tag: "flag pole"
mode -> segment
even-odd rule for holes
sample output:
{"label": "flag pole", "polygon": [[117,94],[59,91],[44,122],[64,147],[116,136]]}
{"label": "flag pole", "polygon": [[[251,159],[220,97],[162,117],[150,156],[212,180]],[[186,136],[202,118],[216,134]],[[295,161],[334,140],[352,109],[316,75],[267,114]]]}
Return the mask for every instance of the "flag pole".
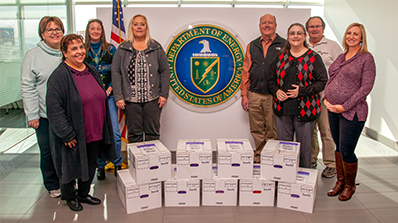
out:
{"label": "flag pole", "polygon": [[120,17],[120,6],[119,1],[121,0],[117,0],[118,15],[118,23],[119,37],[119,45],[121,42],[121,32]]}

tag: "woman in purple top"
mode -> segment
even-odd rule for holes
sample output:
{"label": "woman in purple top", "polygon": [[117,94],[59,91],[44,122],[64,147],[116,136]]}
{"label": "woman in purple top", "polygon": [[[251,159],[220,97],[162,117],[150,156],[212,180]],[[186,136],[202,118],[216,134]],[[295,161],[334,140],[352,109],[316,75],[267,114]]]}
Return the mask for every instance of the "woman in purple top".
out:
{"label": "woman in purple top", "polygon": [[[61,50],[63,54],[63,61],[53,72],[48,82],[47,99],[47,114],[51,128],[50,145],[53,151],[53,157],[57,172],[61,180],[61,199],[66,201],[70,209],[74,211],[79,211],[83,210],[81,203],[87,203],[91,205],[97,205],[101,203],[101,200],[88,194],[90,190],[90,186],[94,176],[97,164],[97,158],[108,160],[114,160],[116,157],[114,145],[112,127],[107,100],[107,96],[102,84],[100,76],[96,69],[92,66],[84,62],[86,51],[83,43],[83,39],[80,35],[70,34],[61,39]],[[76,178],[78,182],[78,188],[75,192]]]}
{"label": "woman in purple top", "polygon": [[343,44],[346,53],[339,55],[329,69],[330,78],[326,85],[324,93],[324,104],[328,110],[329,122],[333,139],[336,145],[335,155],[337,175],[337,181],[334,187],[328,192],[328,196],[335,196],[339,195],[339,200],[344,201],[349,200],[355,192],[355,181],[358,164],[358,160],[354,152],[357,143],[367,117],[368,109],[366,98],[373,86],[375,78],[376,69],[373,57],[367,50],[366,34],[364,26],[358,23],[353,23],[347,27],[344,37]]}

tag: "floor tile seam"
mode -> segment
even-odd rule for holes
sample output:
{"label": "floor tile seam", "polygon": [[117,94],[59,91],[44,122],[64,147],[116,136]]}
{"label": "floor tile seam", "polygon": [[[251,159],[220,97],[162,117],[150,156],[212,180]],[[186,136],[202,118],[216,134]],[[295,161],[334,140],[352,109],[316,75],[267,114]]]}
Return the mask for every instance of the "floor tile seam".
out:
{"label": "floor tile seam", "polygon": [[38,198],[32,205],[25,213],[24,215],[20,220],[27,214],[28,214],[31,209],[37,204],[38,204],[39,200],[48,193],[43,193],[42,195],[38,197]]}
{"label": "floor tile seam", "polygon": [[[383,222],[373,214],[369,209],[370,208],[366,208],[367,212],[372,215],[375,219],[381,223]],[[381,208],[379,209],[383,209],[385,208]],[[373,208],[372,207],[372,209],[373,209]]]}

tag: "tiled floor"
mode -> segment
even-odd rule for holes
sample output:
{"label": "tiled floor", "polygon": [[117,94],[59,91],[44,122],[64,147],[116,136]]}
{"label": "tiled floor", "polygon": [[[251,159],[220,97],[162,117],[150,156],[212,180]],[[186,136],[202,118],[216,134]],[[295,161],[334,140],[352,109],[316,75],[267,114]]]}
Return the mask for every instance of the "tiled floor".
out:
{"label": "tiled floor", "polygon": [[[116,193],[116,179],[112,173],[107,173],[107,178],[103,181],[93,181],[93,195],[102,198],[103,202],[102,206],[94,206],[84,205],[84,211],[77,213],[71,212],[64,202],[50,197],[43,187],[39,166],[39,156],[35,147],[20,155],[0,154],[0,162],[6,161],[11,163],[24,162],[21,166],[10,173],[0,181],[0,223],[17,222],[70,222],[74,221],[83,222],[143,222],[147,223],[212,222],[243,222],[277,222],[281,223],[288,222],[302,223],[310,222],[323,223],[336,222],[340,223],[349,222],[371,223],[376,222],[398,222],[398,153],[385,147],[379,143],[362,136],[357,151],[359,159],[359,169],[357,181],[360,183],[354,196],[350,201],[340,202],[336,197],[332,198],[326,196],[326,192],[334,185],[335,179],[326,179],[319,177],[317,196],[314,213],[310,214],[270,207],[265,208],[251,207],[206,207],[184,208],[163,208],[127,215]],[[14,162],[10,162],[18,156],[23,156]],[[318,166],[320,171],[324,168],[320,162]]]}

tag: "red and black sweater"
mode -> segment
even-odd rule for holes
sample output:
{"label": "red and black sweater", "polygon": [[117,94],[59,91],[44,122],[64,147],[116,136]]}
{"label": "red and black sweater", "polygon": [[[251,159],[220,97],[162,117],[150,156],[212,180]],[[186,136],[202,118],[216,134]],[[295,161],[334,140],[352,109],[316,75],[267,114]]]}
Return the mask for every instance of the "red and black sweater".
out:
{"label": "red and black sweater", "polygon": [[[279,101],[276,96],[276,92],[280,89],[285,91],[293,87],[284,85],[292,83],[286,83],[286,80],[294,80],[295,84],[300,85],[297,99],[298,101],[298,106],[293,108],[288,106],[288,109],[297,109],[297,111],[292,111],[297,114],[297,121],[301,121],[304,122],[316,120],[320,113],[321,109],[320,92],[322,92],[328,79],[327,72],[321,57],[315,52],[309,49],[304,54],[297,58],[291,55],[290,51],[279,54],[272,65],[271,70],[271,74],[268,80],[270,90],[275,97],[274,106],[274,113],[279,116],[284,115],[284,102]],[[295,78],[288,78],[288,75],[293,75],[295,74]],[[293,71],[290,69],[296,69]]]}

